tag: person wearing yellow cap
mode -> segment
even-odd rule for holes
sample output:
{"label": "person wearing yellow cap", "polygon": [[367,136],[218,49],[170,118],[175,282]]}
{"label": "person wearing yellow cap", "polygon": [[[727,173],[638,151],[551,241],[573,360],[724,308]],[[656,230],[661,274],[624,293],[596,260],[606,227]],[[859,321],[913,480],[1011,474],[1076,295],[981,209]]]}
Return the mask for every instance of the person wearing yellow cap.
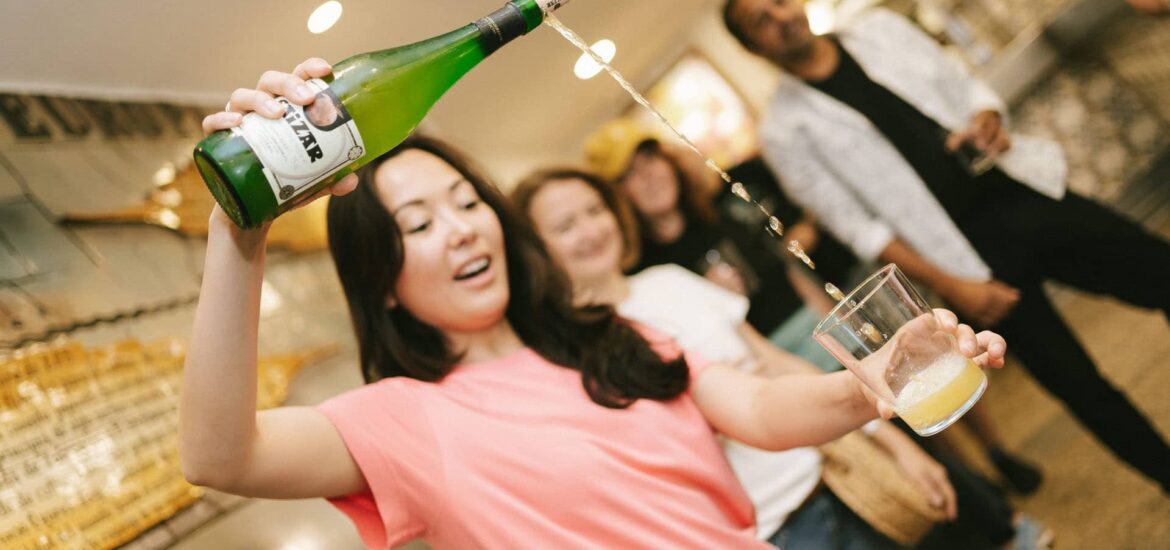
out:
{"label": "person wearing yellow cap", "polygon": [[711,196],[685,168],[682,161],[658,139],[656,134],[627,119],[618,119],[603,126],[588,140],[585,151],[587,161],[600,175],[614,182],[629,198],[636,214],[641,254],[631,273],[656,265],[677,264],[749,299],[751,305],[746,319],[760,333],[769,336],[773,343],[829,371],[840,368],[835,359],[809,338],[817,317],[793,285],[801,275],[790,269],[781,256],[747,228],[721,219],[716,213]]}

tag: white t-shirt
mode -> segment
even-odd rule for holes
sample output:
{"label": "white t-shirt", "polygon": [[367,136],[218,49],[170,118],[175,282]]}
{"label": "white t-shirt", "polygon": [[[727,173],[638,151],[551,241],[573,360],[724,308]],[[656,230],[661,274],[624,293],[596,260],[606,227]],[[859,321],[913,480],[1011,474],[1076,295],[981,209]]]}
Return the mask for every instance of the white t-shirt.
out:
{"label": "white t-shirt", "polygon": [[[651,267],[629,278],[630,294],[616,309],[619,314],[673,337],[683,349],[696,352],[712,362],[722,362],[753,371],[754,364],[749,347],[737,330],[745,321],[749,305],[747,298],[727,290],[677,265],[669,264]],[[762,451],[725,438],[724,451],[737,477],[749,494],[755,507],[758,538],[767,539],[778,530],[785,520],[808,496],[819,483],[822,457],[814,448],[802,448],[781,452]]]}

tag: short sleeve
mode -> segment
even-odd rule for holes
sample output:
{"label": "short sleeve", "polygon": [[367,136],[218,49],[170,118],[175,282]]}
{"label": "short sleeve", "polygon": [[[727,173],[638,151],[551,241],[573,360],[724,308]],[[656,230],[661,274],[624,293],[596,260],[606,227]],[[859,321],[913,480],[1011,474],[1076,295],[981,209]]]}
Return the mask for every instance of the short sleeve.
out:
{"label": "short sleeve", "polygon": [[357,389],[325,401],[318,408],[332,423],[342,438],[351,456],[365,478],[369,488],[366,492],[327,499],[353,522],[366,546],[371,549],[390,549],[420,536],[428,529],[418,504],[426,487],[420,485],[418,478],[428,476],[423,466],[434,459],[428,455],[428,441],[418,441],[419,428],[428,424],[424,413],[416,404],[410,393],[391,379]]}
{"label": "short sleeve", "polygon": [[738,324],[744,322],[750,307],[750,302],[747,297],[732,291],[678,266],[669,266],[673,268],[672,275],[677,277],[678,284],[688,295],[693,297],[710,312],[715,313],[730,324]]}
{"label": "short sleeve", "polygon": [[656,309],[666,301],[678,302],[683,299],[689,308],[697,315],[705,316],[716,315],[721,320],[733,325],[738,325],[744,321],[750,307],[750,303],[747,297],[726,289],[678,265],[666,264],[650,268],[635,276],[639,280],[635,282],[649,297],[650,309]]}

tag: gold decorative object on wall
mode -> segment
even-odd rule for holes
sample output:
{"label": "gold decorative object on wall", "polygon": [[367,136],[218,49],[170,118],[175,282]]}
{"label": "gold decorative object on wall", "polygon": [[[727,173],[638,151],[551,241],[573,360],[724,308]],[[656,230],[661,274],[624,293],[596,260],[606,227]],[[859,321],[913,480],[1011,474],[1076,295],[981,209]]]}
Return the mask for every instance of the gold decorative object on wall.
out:
{"label": "gold decorative object on wall", "polygon": [[[706,57],[696,51],[683,56],[654,84],[645,93],[648,100],[684,134],[709,156],[722,166],[733,166],[755,155],[758,149],[754,117],[742,96]],[[637,125],[653,132],[663,131],[659,122],[646,110],[632,104],[623,115]],[[674,139],[663,139],[673,144]]]}
{"label": "gold decorative object on wall", "polygon": [[[178,407],[184,348],[177,339],[144,344],[133,339],[102,347],[87,349],[77,342],[62,339],[49,344],[39,343],[0,353],[0,549],[72,548],[105,549],[121,545],[195,501],[202,492],[184,481],[178,468],[177,447]],[[325,348],[306,353],[262,359],[259,366],[258,405],[262,408],[276,406],[286,397],[291,376],[305,364],[335,351]]]}
{"label": "gold decorative object on wall", "polygon": [[[756,123],[747,103],[725,77],[700,53],[692,52],[683,56],[654,84],[645,93],[646,98],[669,120],[701,150],[723,168],[734,166],[756,155],[758,151]],[[723,183],[703,165],[703,161],[678,146],[679,141],[648,111],[633,103],[621,116],[606,122],[586,137],[584,151],[586,164],[604,178],[611,179],[618,176],[626,168],[632,148],[645,138],[657,138],[667,149],[681,153],[676,156],[684,171],[707,193],[717,193]]]}
{"label": "gold decorative object on wall", "polygon": [[[113,211],[90,213],[73,213],[65,215],[61,221],[79,223],[139,223],[160,226],[188,235],[205,236],[208,230],[208,219],[215,203],[196,169],[192,165],[176,172],[169,178],[156,176],[157,187],[144,202]],[[327,201],[319,200],[281,216],[273,224],[269,231],[268,244],[282,247],[294,252],[309,252],[327,248],[326,217]]]}

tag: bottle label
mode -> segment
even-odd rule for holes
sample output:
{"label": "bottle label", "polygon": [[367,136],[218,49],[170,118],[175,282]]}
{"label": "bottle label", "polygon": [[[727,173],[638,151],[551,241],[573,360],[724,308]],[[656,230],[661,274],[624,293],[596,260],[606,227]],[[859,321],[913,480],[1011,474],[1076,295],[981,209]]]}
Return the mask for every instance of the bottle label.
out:
{"label": "bottle label", "polygon": [[569,2],[569,0],[537,0],[536,2],[542,11],[546,13],[549,13],[558,9]]}
{"label": "bottle label", "polygon": [[284,204],[319,182],[365,155],[363,141],[355,123],[343,104],[323,80],[313,79],[306,82],[317,94],[314,102],[306,107],[294,104],[283,97],[275,98],[286,110],[282,119],[268,119],[252,112],[245,116],[241,125],[233,130],[242,134],[263,166],[263,172],[271,186],[278,205]]}

